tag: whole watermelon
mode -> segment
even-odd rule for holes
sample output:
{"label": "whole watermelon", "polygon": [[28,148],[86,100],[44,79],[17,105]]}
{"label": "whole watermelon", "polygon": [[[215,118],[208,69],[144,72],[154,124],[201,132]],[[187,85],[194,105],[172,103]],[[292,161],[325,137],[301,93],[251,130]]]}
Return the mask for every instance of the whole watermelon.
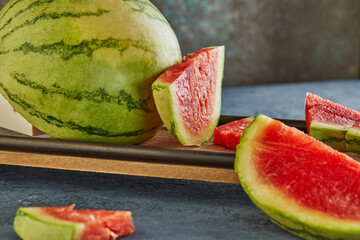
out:
{"label": "whole watermelon", "polygon": [[138,144],[152,137],[162,125],[152,97],[151,84],[164,70],[182,60],[178,41],[170,25],[156,7],[149,0],[12,0],[0,11],[0,91],[16,110],[32,124],[44,132],[55,138],[128,144]]}

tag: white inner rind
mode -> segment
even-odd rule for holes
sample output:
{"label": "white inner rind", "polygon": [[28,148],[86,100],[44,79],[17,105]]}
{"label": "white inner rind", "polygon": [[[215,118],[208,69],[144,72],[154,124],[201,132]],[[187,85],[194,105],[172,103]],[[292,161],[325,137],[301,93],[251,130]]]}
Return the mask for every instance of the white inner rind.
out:
{"label": "white inner rind", "polygon": [[324,123],[320,122],[312,122],[311,124],[311,128],[314,129],[324,130],[336,132],[345,132],[349,130],[352,126],[350,125],[346,126],[346,125],[344,126],[333,124]]}
{"label": "white inner rind", "polygon": [[171,129],[171,120],[172,122],[171,110],[170,106],[172,105],[170,95],[169,89],[170,85],[169,83],[162,81],[161,75],[160,78],[154,82],[152,86],[152,90],[156,106],[158,110],[160,116],[167,129]]}
{"label": "white inner rind", "polygon": [[286,196],[273,185],[265,184],[257,173],[254,163],[257,157],[256,152],[263,147],[257,141],[268,124],[275,120],[262,115],[259,115],[249,127],[245,130],[240,143],[237,148],[235,164],[235,170],[238,174],[241,183],[247,193],[254,203],[268,215],[274,222],[297,235],[305,237],[309,239],[314,239],[318,236],[324,236],[330,239],[342,238],[353,239],[360,239],[360,222],[358,221],[336,218],[325,213],[299,205],[295,200]]}

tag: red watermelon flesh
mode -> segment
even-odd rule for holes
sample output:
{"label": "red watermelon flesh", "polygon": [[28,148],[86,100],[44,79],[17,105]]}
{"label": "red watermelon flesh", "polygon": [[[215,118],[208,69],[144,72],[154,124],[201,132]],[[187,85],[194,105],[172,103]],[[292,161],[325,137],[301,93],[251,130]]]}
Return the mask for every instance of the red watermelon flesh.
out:
{"label": "red watermelon flesh", "polygon": [[353,125],[354,128],[360,128],[360,121],[359,121],[355,123]]}
{"label": "red watermelon flesh", "polygon": [[336,109],[322,105],[316,105],[309,109],[306,115],[306,122],[308,130],[308,133],[310,133],[310,127],[312,122],[326,123],[334,125],[338,125],[344,127],[344,129],[348,129],[352,127],[355,122],[357,121],[356,117],[357,116],[353,113],[349,115],[345,115],[345,111],[341,111],[340,114]]}
{"label": "red watermelon flesh", "polygon": [[260,114],[245,131],[238,146],[235,164],[235,169],[245,190],[256,205],[277,224],[293,233],[308,239],[360,239],[360,164],[347,155],[337,151],[297,129],[287,126],[280,122]]}
{"label": "red watermelon flesh", "polygon": [[259,143],[263,148],[258,151],[258,158],[256,164],[257,169],[260,176],[267,184],[271,184],[304,206],[324,212],[337,217],[356,220],[360,220],[360,164],[346,155],[338,152],[332,149],[297,130],[286,126],[280,122],[274,120],[264,131]]}
{"label": "red watermelon flesh", "polygon": [[215,98],[211,97],[215,95],[216,88],[218,58],[216,49],[212,48],[206,48],[188,55],[187,59],[182,62],[171,67],[165,72],[166,76],[163,76],[166,82],[172,84],[177,90],[176,99],[185,125],[190,132],[196,135],[208,124],[212,117],[215,104],[214,105]]}
{"label": "red watermelon flesh", "polygon": [[92,210],[88,209],[82,210],[74,210],[75,204],[69,206],[63,207],[44,207],[43,211],[50,215],[59,219],[73,222],[84,223],[85,225],[84,231],[82,235],[82,240],[114,240],[120,237],[128,235],[133,233],[135,229],[132,218],[131,212],[127,211]]}
{"label": "red watermelon flesh", "polygon": [[224,65],[224,46],[216,46],[202,49],[191,54],[180,63],[174,65],[169,68],[152,84],[153,94],[156,106],[160,116],[167,129],[184,145],[189,146],[199,146],[205,143],[211,138],[216,127],[220,116],[221,102],[221,89]]}
{"label": "red watermelon flesh", "polygon": [[347,128],[351,128],[356,121],[360,121],[360,112],[350,109],[326,99],[322,99],[322,98],[316,95],[311,93],[307,93],[305,104],[305,114],[307,129],[308,134],[310,134],[311,125],[313,121],[321,123],[343,126]]}
{"label": "red watermelon flesh", "polygon": [[237,145],[240,143],[241,135],[242,137],[243,133],[247,126],[249,126],[253,120],[253,118],[246,118],[242,119],[225,124],[218,127],[214,130],[214,135],[213,144],[220,145],[224,147],[232,150],[236,150]]}

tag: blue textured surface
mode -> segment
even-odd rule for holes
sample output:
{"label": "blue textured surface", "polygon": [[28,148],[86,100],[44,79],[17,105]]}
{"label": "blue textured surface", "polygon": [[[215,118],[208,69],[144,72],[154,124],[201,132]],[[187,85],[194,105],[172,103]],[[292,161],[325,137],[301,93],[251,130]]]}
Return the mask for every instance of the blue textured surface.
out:
{"label": "blue textured surface", "polygon": [[304,108],[306,93],[309,92],[338,103],[355,110],[360,111],[360,92],[356,89],[360,89],[360,80],[348,80],[346,81],[331,81],[327,82],[299,83],[275,84],[270,85],[229,88],[224,88],[222,94],[222,115],[255,116],[261,113],[274,118],[305,120]]}
{"label": "blue textured surface", "polygon": [[267,239],[296,239],[273,224],[255,208],[239,185],[233,184],[210,183],[195,181],[169,180],[162,179],[91,173],[85,173],[18,167],[0,166],[0,187],[1,191],[0,202],[1,217],[0,222],[0,240],[18,240],[11,226],[16,209],[21,206],[42,206],[65,205],[77,202],[77,208],[110,209],[118,209],[131,210],[134,218],[136,230],[134,234],[125,238],[137,240],[145,239],[236,239],[242,235],[248,239],[258,239],[265,235]]}
{"label": "blue textured surface", "polygon": [[[12,220],[18,207],[35,206],[46,206],[67,205],[75,202],[78,208],[107,209],[118,209],[129,210],[133,212],[136,228],[136,232],[131,236],[124,238],[137,240],[148,239],[240,239],[272,239],[281,240],[298,238],[281,229],[267,219],[252,203],[246,195],[241,186],[236,184],[210,183],[198,181],[176,180],[118,175],[54,170],[0,165],[0,240],[19,240],[12,228]],[[360,80],[322,83],[308,83],[262,86],[257,87],[223,88],[223,106],[222,113],[229,115],[255,115],[263,113],[273,117],[295,119],[304,119],[304,101],[306,92],[308,91],[333,100],[360,111],[360,95],[357,91],[360,87]]]}

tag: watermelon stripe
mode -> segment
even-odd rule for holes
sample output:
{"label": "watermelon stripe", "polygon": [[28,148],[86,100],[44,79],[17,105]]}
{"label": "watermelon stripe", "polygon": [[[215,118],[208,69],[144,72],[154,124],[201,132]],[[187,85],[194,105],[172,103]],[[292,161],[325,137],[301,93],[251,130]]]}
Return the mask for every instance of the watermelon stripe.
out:
{"label": "watermelon stripe", "polygon": [[346,144],[351,145],[359,145],[360,147],[360,140],[358,139],[347,139],[346,142]]}
{"label": "watermelon stripe", "polygon": [[152,86],[152,90],[155,91],[159,91],[163,89],[166,89],[166,87],[159,84],[153,84]]}
{"label": "watermelon stripe", "polygon": [[0,21],[3,19],[8,12],[9,11],[18,3],[23,1],[25,0],[18,0],[14,2],[10,5],[8,7],[3,13],[1,17],[0,16]]}
{"label": "watermelon stripe", "polygon": [[[38,16],[31,20],[27,20],[26,22],[22,24],[17,26],[10,31],[4,35],[3,35],[1,39],[3,40],[16,31],[27,26],[29,26],[34,25],[37,21],[42,20],[53,20],[63,18],[78,18],[86,16],[94,16],[98,17],[110,11],[103,9],[98,9],[97,12],[90,12],[88,11],[75,13],[73,12],[53,13],[44,13]],[[1,27],[0,30],[1,32]]]}
{"label": "watermelon stripe", "polygon": [[0,52],[0,54],[5,54],[11,52],[23,52],[25,55],[31,53],[36,53],[46,55],[60,55],[61,59],[68,60],[73,57],[81,54],[91,58],[93,53],[97,50],[104,48],[114,48],[118,50],[120,54],[132,47],[151,53],[155,55],[156,53],[152,50],[150,46],[146,46],[145,42],[140,40],[122,39],[116,39],[111,37],[103,40],[98,39],[84,40],[80,44],[76,45],[71,45],[67,44],[62,40],[58,42],[50,44],[46,44],[38,46],[35,46],[28,42],[26,42],[18,48],[16,49]]}
{"label": "watermelon stripe", "polygon": [[61,128],[68,128],[73,130],[77,130],[90,135],[95,135],[105,137],[130,137],[142,135],[152,131],[158,128],[159,124],[148,129],[141,129],[134,131],[130,131],[118,133],[112,133],[104,129],[91,126],[83,126],[76,123],[72,121],[63,121],[51,115],[47,115],[35,109],[35,106],[34,106],[19,98],[16,94],[12,94],[1,82],[0,86],[6,94],[11,101],[17,104],[22,108],[29,114],[33,116],[41,119],[45,121],[49,124]]}
{"label": "watermelon stripe", "polygon": [[[27,11],[35,7],[40,6],[43,4],[48,4],[53,2],[56,0],[39,0],[34,2],[33,2],[23,9],[19,10],[14,16],[9,19],[8,20],[1,28],[0,26],[0,31],[2,30],[11,23],[14,19],[22,14]],[[1,21],[5,14],[4,14],[0,20]]]}
{"label": "watermelon stripe", "polygon": [[172,121],[170,123],[171,128],[170,126],[169,132],[176,138],[177,138],[176,128],[175,123],[176,122]]}
{"label": "watermelon stripe", "polygon": [[21,74],[14,72],[9,75],[20,84],[28,87],[32,89],[39,90],[44,94],[57,94],[62,95],[67,98],[75,100],[80,101],[84,99],[98,103],[103,103],[105,102],[110,103],[114,103],[120,105],[126,105],[129,112],[133,110],[140,110],[151,113],[157,111],[154,109],[147,108],[149,99],[145,99],[137,101],[128,93],[124,90],[120,90],[118,96],[114,96],[109,94],[104,88],[100,88],[94,91],[85,91],[69,90],[61,87],[56,83],[49,87],[44,85],[39,84],[26,78],[25,74]]}
{"label": "watermelon stripe", "polygon": [[10,50],[6,50],[8,51],[0,51],[0,55],[4,55],[10,52]]}
{"label": "watermelon stripe", "polygon": [[[166,24],[169,25],[169,24],[165,18],[163,18],[163,16],[159,10],[152,4],[151,3],[146,1],[132,0],[122,0],[129,5],[134,12],[138,12],[144,15],[153,20],[157,20]],[[151,8],[151,10],[146,10],[147,8]]]}
{"label": "watermelon stripe", "polygon": [[338,142],[343,142],[344,140],[344,139],[336,137],[327,137],[329,138],[325,138],[319,139],[320,141],[325,143]]}

